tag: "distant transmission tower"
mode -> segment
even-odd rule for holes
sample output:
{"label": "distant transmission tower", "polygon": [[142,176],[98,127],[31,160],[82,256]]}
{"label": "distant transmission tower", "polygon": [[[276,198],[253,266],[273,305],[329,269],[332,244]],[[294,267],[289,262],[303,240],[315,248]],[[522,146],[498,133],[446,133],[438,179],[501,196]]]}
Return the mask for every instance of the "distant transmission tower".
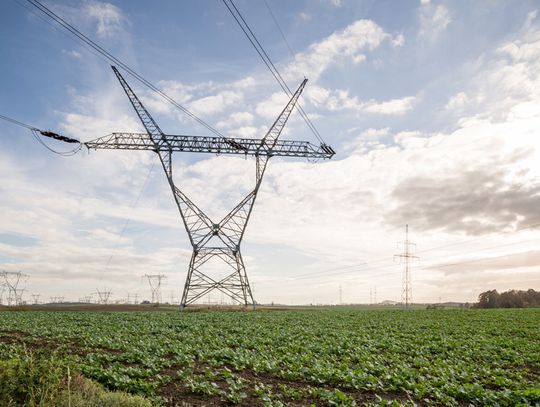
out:
{"label": "distant transmission tower", "polygon": [[343,286],[339,285],[339,304],[341,305],[343,303],[342,298],[342,287]]}
{"label": "distant transmission tower", "polygon": [[93,301],[92,300],[94,293],[91,293],[91,294],[83,296],[81,302],[89,304]]}
{"label": "distant transmission tower", "polygon": [[98,303],[101,304],[108,304],[110,296],[111,296],[112,292],[109,290],[107,291],[103,290],[103,291],[98,289],[97,291],[98,299]]}
{"label": "distant transmission tower", "polygon": [[0,281],[0,305],[3,305],[3,299],[4,293],[7,287],[5,283],[2,281]]}
{"label": "distant transmission tower", "polygon": [[162,274],[158,274],[152,275],[146,274],[142,277],[146,277],[150,286],[152,299],[151,302],[157,304],[161,303],[161,286],[162,280],[168,278]]}
{"label": "distant transmission tower", "polygon": [[18,288],[21,283],[25,284],[29,277],[29,276],[20,272],[12,272],[0,271],[0,277],[3,281],[3,286],[8,288],[7,306],[16,305],[22,305],[23,302],[22,295],[26,288]]}
{"label": "distant transmission tower", "polygon": [[127,293],[127,303],[130,304],[138,304],[138,293]]}
{"label": "distant transmission tower", "polygon": [[34,301],[33,303],[34,305],[38,305],[39,303],[39,301],[41,294],[31,294],[31,297],[32,295]]}
{"label": "distant transmission tower", "polygon": [[412,253],[416,245],[409,240],[408,231],[408,223],[405,227],[405,241],[398,243],[398,247],[401,246],[403,247],[403,253],[394,255],[395,259],[399,259],[400,263],[404,264],[403,278],[402,297],[402,304],[405,308],[409,308],[412,303],[412,294],[411,271],[411,265],[412,261],[417,260],[418,256],[413,255]]}

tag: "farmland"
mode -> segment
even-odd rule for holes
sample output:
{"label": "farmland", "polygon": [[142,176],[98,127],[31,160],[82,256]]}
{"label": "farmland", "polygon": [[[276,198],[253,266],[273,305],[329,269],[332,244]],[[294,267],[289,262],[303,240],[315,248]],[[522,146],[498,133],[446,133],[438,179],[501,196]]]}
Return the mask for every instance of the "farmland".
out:
{"label": "farmland", "polygon": [[239,312],[208,311],[179,313],[170,312],[0,312],[0,361],[7,361],[32,352],[46,351],[58,358],[64,358],[85,377],[100,383],[107,388],[143,396],[154,405],[373,405],[540,405],[540,310],[361,310],[337,308],[275,311]]}

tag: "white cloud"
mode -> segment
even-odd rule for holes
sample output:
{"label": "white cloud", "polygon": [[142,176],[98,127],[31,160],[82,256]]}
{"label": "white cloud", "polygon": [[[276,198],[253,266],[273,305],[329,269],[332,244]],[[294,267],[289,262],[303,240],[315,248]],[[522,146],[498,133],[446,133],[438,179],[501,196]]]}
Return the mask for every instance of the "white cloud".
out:
{"label": "white cloud", "polygon": [[391,130],[387,127],[385,128],[369,128],[363,131],[359,136],[361,138],[377,138],[385,136],[389,134],[389,130]]}
{"label": "white cloud", "polygon": [[258,115],[266,119],[275,119],[283,109],[287,103],[289,99],[284,92],[277,92],[272,94],[269,98],[257,104],[255,110]]}
{"label": "white cloud", "polygon": [[312,103],[316,106],[324,105],[329,98],[331,93],[330,90],[317,85],[312,85],[305,88],[304,96]]}
{"label": "white cloud", "polygon": [[262,138],[263,136],[261,130],[256,127],[252,126],[243,126],[238,128],[229,130],[228,133],[231,137],[250,138]]}
{"label": "white cloud", "polygon": [[243,98],[243,93],[236,91],[230,91],[226,90],[211,96],[207,96],[193,101],[188,104],[188,107],[191,112],[197,115],[212,115],[216,113],[221,112],[228,107],[233,106],[241,102]]}
{"label": "white cloud", "polygon": [[[372,100],[364,102],[359,100],[356,96],[350,97],[348,91],[344,90],[337,90],[329,94],[325,101],[325,105],[329,110],[333,111],[350,110],[358,112],[363,112],[387,115],[401,115],[409,111],[413,108],[416,97],[410,96],[379,102]],[[319,94],[323,95],[323,93],[319,91]]]}
{"label": "white cloud", "polygon": [[[373,149],[384,148],[384,144],[381,143],[380,139],[390,134],[390,128],[386,127],[387,128],[369,128],[364,130],[356,137],[352,141],[344,143],[341,150],[350,152],[350,155],[359,155],[364,154]],[[351,133],[355,132],[359,129],[355,128],[348,131]]]}
{"label": "white cloud", "polygon": [[344,60],[349,59],[358,63],[364,59],[363,51],[371,51],[379,47],[382,42],[391,37],[382,28],[372,21],[368,20],[358,20],[340,31],[336,31],[328,37],[321,41],[313,44],[305,52],[297,54],[293,62],[286,67],[285,72],[285,76],[290,79],[296,79],[305,75],[312,80],[316,80],[326,70],[332,65],[339,63]]}
{"label": "white cloud", "polygon": [[348,90],[341,89],[331,90],[315,85],[313,85],[306,90],[306,97],[315,107],[324,107],[331,111],[344,111],[348,110],[361,113],[370,113],[388,115],[401,115],[413,109],[416,98],[415,96],[409,96],[383,101],[374,101],[376,100],[363,101],[355,96],[350,96]]}
{"label": "white cloud", "polygon": [[127,19],[119,8],[113,4],[95,1],[91,1],[84,6],[83,15],[96,22],[96,32],[99,37],[104,38],[109,38],[114,36],[123,30],[124,25],[127,23]]}
{"label": "white cloud", "polygon": [[396,47],[400,47],[404,45],[405,41],[405,38],[403,34],[399,34],[393,38],[392,41],[392,46]]}
{"label": "white cloud", "polygon": [[329,0],[329,2],[332,6],[337,7],[341,7],[343,4],[343,0]]}
{"label": "white cloud", "polygon": [[77,59],[81,59],[82,57],[81,53],[77,51],[73,50],[70,50],[62,49],[62,53],[63,53]]}
{"label": "white cloud", "polygon": [[455,95],[451,97],[445,107],[445,108],[449,110],[453,110],[462,109],[468,102],[468,98],[465,92],[460,92]]}
{"label": "white cloud", "polygon": [[307,21],[311,20],[311,15],[305,12],[301,12],[299,15],[300,19],[304,21]]}
{"label": "white cloud", "polygon": [[355,64],[359,64],[365,61],[366,60],[366,56],[362,54],[359,54],[352,57],[352,62]]}
{"label": "white cloud", "polygon": [[249,125],[253,123],[254,119],[253,113],[245,112],[233,112],[228,118],[217,123],[216,127],[221,129],[223,128],[227,128],[244,125]]}
{"label": "white cloud", "polygon": [[420,27],[419,32],[419,36],[425,38],[429,41],[435,41],[438,37],[447,27],[452,22],[450,13],[447,7],[441,4],[437,5],[433,4],[430,2],[422,2],[419,11]]}
{"label": "white cloud", "polygon": [[530,11],[527,15],[524,25],[524,29],[527,30],[531,29],[535,19],[536,19],[537,15],[537,9]]}
{"label": "white cloud", "polygon": [[382,102],[368,102],[365,106],[364,110],[371,113],[375,113],[389,115],[401,115],[412,109],[416,98],[413,96],[405,97]]}

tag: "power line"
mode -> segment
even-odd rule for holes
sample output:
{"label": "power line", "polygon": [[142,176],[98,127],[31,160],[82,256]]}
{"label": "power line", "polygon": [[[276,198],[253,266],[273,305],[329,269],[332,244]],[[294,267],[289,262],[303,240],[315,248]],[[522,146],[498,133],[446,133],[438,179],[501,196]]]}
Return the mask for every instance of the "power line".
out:
{"label": "power line", "polygon": [[[292,96],[292,92],[286,83],[276,67],[269,57],[265,50],[232,0],[222,0],[225,5],[260,57],[265,65],[270,71],[282,89],[288,96]],[[298,109],[302,117],[317,139],[323,144],[325,144],[322,137],[301,106],[297,104]]]}
{"label": "power line", "polygon": [[35,127],[30,125],[19,121],[9,117],[2,115],[0,115],[0,119],[7,121],[19,126],[26,128],[30,130],[38,130],[38,131],[40,130]]}
{"label": "power line", "polygon": [[217,130],[183,106],[177,102],[160,89],[140,75],[126,64],[120,60],[82,33],[76,28],[60,17],[37,0],[26,0],[31,4],[79,39],[85,44],[93,49],[102,55],[111,62],[119,66],[140,82],[142,83],[179,109],[194,120],[219,137],[225,138],[225,136]]}
{"label": "power line", "polygon": [[[308,274],[303,274],[299,276],[288,278],[293,281],[316,278],[332,278],[336,276],[340,276],[346,274],[357,273],[361,271],[388,270],[399,266],[398,264],[390,265],[382,265],[375,267],[369,266],[377,262],[388,261],[388,257],[374,262],[366,263],[362,263],[355,267],[363,266],[368,268],[357,269],[346,271],[342,271],[335,273],[326,273],[322,275]],[[470,259],[457,262],[440,263],[419,267],[416,270],[431,270],[435,268],[441,268],[489,260],[495,258],[482,258],[480,259]],[[492,249],[511,246],[524,243],[537,242],[539,239],[531,239],[527,240],[490,246],[467,252],[461,252],[461,254],[472,254]],[[380,277],[394,275],[401,273],[401,271],[392,271],[394,272],[382,273],[378,273],[371,277]],[[351,268],[356,266],[349,266],[342,268],[333,268],[330,270],[341,270],[347,268]],[[428,248],[427,250],[419,251],[416,253],[423,253],[430,250]]]}
{"label": "power line", "polygon": [[271,16],[287,47],[290,53],[294,60],[295,54],[286,38],[282,29],[276,18],[267,1],[268,0],[263,0]]}
{"label": "power line", "polygon": [[[78,153],[82,148],[82,144],[77,140],[72,139],[67,137],[61,136],[55,133],[48,131],[44,131],[39,129],[34,126],[21,122],[8,116],[0,115],[0,119],[30,130],[35,139],[44,147],[51,152],[58,155],[66,157],[74,155]],[[45,143],[39,136],[42,135],[51,138],[78,144],[74,149],[67,151],[59,151],[52,148]]]}
{"label": "power line", "polygon": [[[98,282],[102,281],[104,273],[109,270],[110,264],[115,254],[121,240],[128,226],[131,221],[131,217],[128,217],[125,221],[122,228],[112,252],[108,258],[104,268],[102,270],[99,277]],[[147,186],[151,175],[155,166],[156,160],[154,159],[140,190],[136,198],[131,207],[132,212],[138,204],[141,198],[143,193]]]}
{"label": "power line", "polygon": [[[367,267],[371,270],[376,269],[386,268],[390,267],[386,265],[373,268],[371,265],[384,262],[389,262],[388,257],[383,257],[367,262],[363,262],[352,265],[340,267],[335,267],[310,273],[301,274],[292,278],[294,280],[308,279],[314,277],[316,278],[328,274],[328,276],[338,275],[351,273],[361,271],[360,267]],[[486,239],[485,236],[475,238],[434,247],[418,251],[417,253],[421,254],[449,247],[458,246]],[[501,245],[491,246],[468,252],[463,252],[460,254],[468,254],[495,248],[536,241],[537,239],[511,243],[506,243]],[[540,226],[540,223],[535,223],[523,227],[516,230],[503,233],[503,235],[513,234]],[[354,269],[356,270],[342,271],[346,269]],[[426,269],[422,267],[418,269]],[[339,273],[331,273],[335,271]]]}

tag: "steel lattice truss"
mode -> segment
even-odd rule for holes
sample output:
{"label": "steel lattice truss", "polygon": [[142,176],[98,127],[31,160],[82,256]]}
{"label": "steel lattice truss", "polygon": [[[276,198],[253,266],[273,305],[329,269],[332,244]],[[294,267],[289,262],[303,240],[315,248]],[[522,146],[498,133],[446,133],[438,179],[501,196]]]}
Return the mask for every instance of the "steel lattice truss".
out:
{"label": "steel lattice truss", "polygon": [[[116,133],[84,143],[90,149],[152,150],[158,154],[190,240],[193,250],[181,302],[181,308],[193,303],[211,291],[218,290],[239,304],[256,306],[241,255],[240,246],[269,158],[273,156],[299,157],[317,159],[330,159],[335,153],[331,147],[323,144],[319,148],[305,141],[282,141],[278,139],[308,79],[302,82],[274,123],[262,139],[224,138],[164,134],[117,69],[112,67],[118,79],[147,132],[148,133]],[[173,179],[172,162],[172,152],[193,152],[254,155],[256,159],[256,177],[254,189],[218,223],[214,222],[185,195],[176,185]],[[209,261],[215,258],[222,260],[231,270],[225,277],[218,279],[210,277],[204,270]]]}

